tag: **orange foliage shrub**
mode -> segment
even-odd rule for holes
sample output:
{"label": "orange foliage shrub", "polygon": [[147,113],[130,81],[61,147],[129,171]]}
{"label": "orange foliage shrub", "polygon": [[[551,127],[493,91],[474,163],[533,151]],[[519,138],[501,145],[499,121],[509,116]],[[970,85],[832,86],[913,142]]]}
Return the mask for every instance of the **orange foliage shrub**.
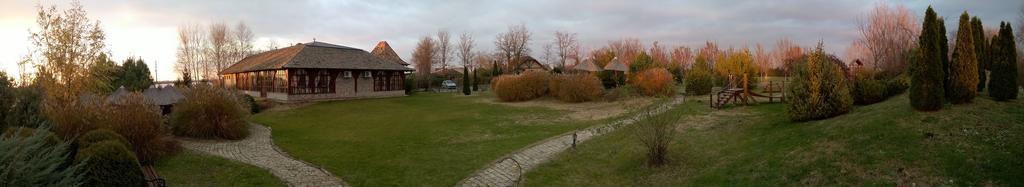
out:
{"label": "orange foliage shrub", "polygon": [[672,96],[675,92],[672,75],[665,68],[653,68],[638,73],[632,77],[629,82],[641,93],[648,96]]}
{"label": "orange foliage shrub", "polygon": [[603,92],[603,88],[600,79],[593,75],[585,74],[578,74],[576,75],[560,75],[552,77],[550,83],[550,94],[562,101],[569,102],[582,102],[596,100],[602,96]]}
{"label": "orange foliage shrub", "polygon": [[506,102],[530,100],[544,96],[548,91],[548,74],[544,72],[532,71],[528,71],[518,75],[502,75],[492,80],[492,90],[499,99]]}

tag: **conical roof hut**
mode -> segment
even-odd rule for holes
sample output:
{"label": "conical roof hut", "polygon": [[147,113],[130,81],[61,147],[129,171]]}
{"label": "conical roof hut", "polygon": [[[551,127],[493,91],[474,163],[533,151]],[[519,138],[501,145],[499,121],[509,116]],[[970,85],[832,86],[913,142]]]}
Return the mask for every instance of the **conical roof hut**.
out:
{"label": "conical roof hut", "polygon": [[591,59],[587,59],[582,62],[574,66],[573,69],[578,70],[592,72],[597,72],[603,70],[597,66]]}
{"label": "conical roof hut", "polygon": [[623,63],[616,57],[604,67],[605,70],[620,71],[625,72],[629,71],[629,67]]}
{"label": "conical roof hut", "polygon": [[371,52],[373,55],[385,60],[403,65],[408,65],[410,64],[406,62],[400,58],[397,54],[390,46],[386,41],[380,41],[376,46]]}

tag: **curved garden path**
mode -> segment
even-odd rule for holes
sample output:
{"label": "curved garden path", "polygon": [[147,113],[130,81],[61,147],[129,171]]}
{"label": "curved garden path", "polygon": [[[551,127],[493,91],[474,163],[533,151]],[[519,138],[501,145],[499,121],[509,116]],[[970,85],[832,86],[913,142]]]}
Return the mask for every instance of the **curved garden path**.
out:
{"label": "curved garden path", "polygon": [[[517,185],[520,180],[521,175],[541,164],[545,163],[558,154],[572,147],[573,139],[574,134],[564,134],[538,142],[516,152],[509,154],[477,171],[468,177],[459,182],[456,186],[510,186]],[[642,120],[644,114],[638,114],[634,116],[607,124],[590,127],[576,132],[576,136],[575,141],[577,144],[618,129],[621,127],[632,124],[637,121]],[[668,110],[684,101],[684,96],[680,95],[675,97],[669,102],[664,103],[657,107],[654,112],[659,114]]]}
{"label": "curved garden path", "polygon": [[286,182],[290,186],[345,186],[342,180],[334,176],[325,170],[313,166],[305,162],[294,159],[279,149],[273,142],[271,135],[271,128],[260,125],[250,124],[249,127],[250,134],[246,139],[235,141],[224,141],[183,139],[182,144],[185,148],[202,152],[257,166],[268,170],[274,175]]}

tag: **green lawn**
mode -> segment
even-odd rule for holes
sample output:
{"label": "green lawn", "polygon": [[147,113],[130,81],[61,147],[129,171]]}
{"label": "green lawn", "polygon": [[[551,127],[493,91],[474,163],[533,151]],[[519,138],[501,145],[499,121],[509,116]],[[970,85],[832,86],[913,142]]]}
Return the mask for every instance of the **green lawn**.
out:
{"label": "green lawn", "polygon": [[590,121],[567,120],[562,116],[568,112],[538,107],[517,107],[479,102],[484,99],[493,99],[494,95],[484,94],[466,96],[444,93],[440,94],[419,94],[412,96],[394,98],[325,102],[290,110],[263,113],[253,116],[254,121],[272,128],[275,142],[292,156],[325,168],[354,186],[451,186],[478,169],[506,154],[543,139],[610,120]]}
{"label": "green lawn", "polygon": [[190,151],[184,151],[181,153],[160,161],[155,166],[158,172],[166,181],[168,186],[286,186],[279,179],[266,170],[246,164],[225,159],[218,157]]}
{"label": "green lawn", "polygon": [[654,169],[644,166],[644,152],[630,129],[621,130],[584,143],[575,152],[568,152],[527,174],[525,181],[529,186],[815,186],[909,185],[1000,186],[1024,186],[1024,99],[999,103],[984,97],[977,97],[972,104],[949,106],[938,112],[917,112],[910,108],[906,93],[877,104],[855,108],[851,113],[830,119],[803,123],[788,122],[783,104],[767,104],[713,111],[704,103],[688,101],[668,114],[683,115],[680,135],[676,137],[670,149],[671,165]]}

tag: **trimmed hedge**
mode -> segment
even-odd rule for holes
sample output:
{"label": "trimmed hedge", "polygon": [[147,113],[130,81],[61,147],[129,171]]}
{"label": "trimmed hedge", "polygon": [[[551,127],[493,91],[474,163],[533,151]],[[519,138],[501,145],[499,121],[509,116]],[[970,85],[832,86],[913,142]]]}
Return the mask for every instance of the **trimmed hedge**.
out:
{"label": "trimmed hedge", "polygon": [[518,75],[502,75],[492,80],[492,90],[499,99],[506,102],[525,101],[530,100],[544,96],[548,92],[549,76],[546,72],[532,71],[528,71]]}
{"label": "trimmed hedge", "polygon": [[790,119],[794,121],[805,121],[829,118],[843,114],[849,111],[853,103],[853,99],[850,94],[850,88],[848,85],[845,74],[837,62],[824,53],[823,49],[820,43],[813,53],[806,55],[795,66],[792,81],[788,86],[786,98],[789,102],[787,106],[787,113]]}
{"label": "trimmed hedge", "polygon": [[199,138],[219,138],[235,140],[244,138],[249,134],[246,119],[250,114],[230,91],[217,87],[205,85],[199,85],[183,91],[185,98],[175,106],[171,116],[171,124],[175,135]]}
{"label": "trimmed hedge", "polygon": [[83,164],[83,168],[85,172],[85,184],[82,186],[144,186],[145,182],[140,165],[135,156],[125,145],[115,140],[108,140],[94,143],[86,147],[81,147],[78,152],[75,159],[75,163]]}
{"label": "trimmed hedge", "polygon": [[893,96],[903,93],[909,86],[909,77],[902,75],[885,80],[873,79],[866,75],[856,75],[851,92],[854,100],[854,104],[859,105],[868,105],[883,101]]}
{"label": "trimmed hedge", "polygon": [[603,91],[601,80],[595,76],[587,74],[576,74],[572,75],[556,75],[551,78],[549,87],[551,95],[562,101],[569,102],[581,102],[597,100],[602,97]]}

